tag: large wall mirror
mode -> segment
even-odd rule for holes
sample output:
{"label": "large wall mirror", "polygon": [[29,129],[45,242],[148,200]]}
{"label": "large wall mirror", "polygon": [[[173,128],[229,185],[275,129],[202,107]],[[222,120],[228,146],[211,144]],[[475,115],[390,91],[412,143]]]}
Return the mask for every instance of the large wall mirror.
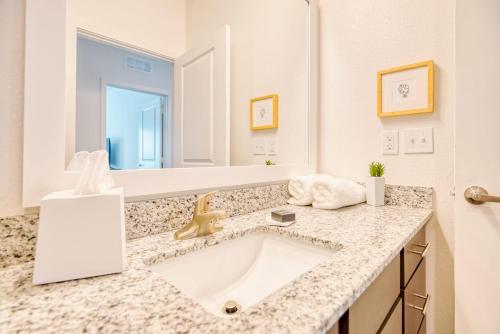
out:
{"label": "large wall mirror", "polygon": [[[44,193],[70,186],[76,176],[65,168],[77,151],[107,150],[113,177],[124,187],[128,197],[244,183],[271,181],[315,169],[315,102],[315,2],[303,0],[160,0],[136,1],[60,0],[39,2],[27,0],[25,165],[24,206],[35,206]],[[51,175],[51,184],[36,179],[42,175]],[[51,119],[52,129],[42,127]]]}

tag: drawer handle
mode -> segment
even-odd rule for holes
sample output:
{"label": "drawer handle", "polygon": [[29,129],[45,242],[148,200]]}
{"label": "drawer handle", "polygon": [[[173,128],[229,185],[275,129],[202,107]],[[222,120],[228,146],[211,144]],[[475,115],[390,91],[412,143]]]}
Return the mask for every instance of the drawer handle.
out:
{"label": "drawer handle", "polygon": [[430,296],[427,292],[426,296],[420,295],[421,294],[412,293],[412,295],[418,298],[425,300],[424,305],[421,307],[411,304],[407,303],[408,306],[417,310],[421,311],[421,313],[424,317],[426,314],[426,312],[429,299],[430,301]]}
{"label": "drawer handle", "polygon": [[408,252],[420,255],[422,258],[425,257],[428,250],[429,243],[424,244],[426,245],[422,244],[414,244],[412,245],[421,248],[423,248],[422,251],[410,250],[408,250]]}

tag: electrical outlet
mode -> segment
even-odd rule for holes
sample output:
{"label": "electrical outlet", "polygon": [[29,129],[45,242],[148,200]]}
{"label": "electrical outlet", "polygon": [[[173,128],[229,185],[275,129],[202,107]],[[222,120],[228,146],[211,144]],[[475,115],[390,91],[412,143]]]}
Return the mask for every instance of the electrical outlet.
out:
{"label": "electrical outlet", "polygon": [[433,128],[431,127],[429,128],[408,129],[403,131],[404,143],[404,153],[408,154],[429,153],[434,153],[433,140]]}
{"label": "electrical outlet", "polygon": [[382,153],[385,155],[397,155],[399,150],[398,143],[399,136],[399,132],[397,130],[393,131],[384,131],[382,134]]}
{"label": "electrical outlet", "polygon": [[266,153],[266,144],[265,140],[261,138],[258,138],[253,140],[253,155],[265,155]]}
{"label": "electrical outlet", "polygon": [[275,141],[274,137],[273,139],[269,139],[267,142],[266,153],[271,156],[277,155],[276,139]]}

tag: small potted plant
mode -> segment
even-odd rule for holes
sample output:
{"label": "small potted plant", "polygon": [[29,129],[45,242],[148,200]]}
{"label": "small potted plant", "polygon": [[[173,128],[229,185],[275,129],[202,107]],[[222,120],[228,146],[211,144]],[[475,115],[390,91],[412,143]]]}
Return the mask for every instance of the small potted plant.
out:
{"label": "small potted plant", "polygon": [[370,177],[367,178],[366,183],[366,190],[367,204],[374,206],[380,206],[384,205],[385,199],[385,178],[383,177],[385,169],[385,167],[382,163],[378,162],[372,162],[369,166]]}

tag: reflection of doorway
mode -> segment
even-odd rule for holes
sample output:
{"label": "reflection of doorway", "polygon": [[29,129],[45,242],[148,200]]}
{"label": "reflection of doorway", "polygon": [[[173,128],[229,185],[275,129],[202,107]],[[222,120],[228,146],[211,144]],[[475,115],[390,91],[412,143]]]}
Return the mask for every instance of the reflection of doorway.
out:
{"label": "reflection of doorway", "polygon": [[109,148],[110,155],[110,166],[115,169],[168,168],[172,166],[171,148],[172,144],[171,103],[173,64],[171,59],[163,58],[126,46],[122,46],[115,41],[87,36],[83,36],[79,33],[77,41],[76,122],[76,130],[75,151],[91,151]]}
{"label": "reflection of doorway", "polygon": [[167,102],[167,96],[154,93],[119,87],[112,85],[105,85],[105,104],[104,113],[106,128],[105,127],[106,146],[108,150],[110,159],[110,165],[112,169],[145,169],[169,167],[164,158],[167,154],[166,150],[168,146],[164,140],[169,136],[164,132],[168,131],[166,126]]}

